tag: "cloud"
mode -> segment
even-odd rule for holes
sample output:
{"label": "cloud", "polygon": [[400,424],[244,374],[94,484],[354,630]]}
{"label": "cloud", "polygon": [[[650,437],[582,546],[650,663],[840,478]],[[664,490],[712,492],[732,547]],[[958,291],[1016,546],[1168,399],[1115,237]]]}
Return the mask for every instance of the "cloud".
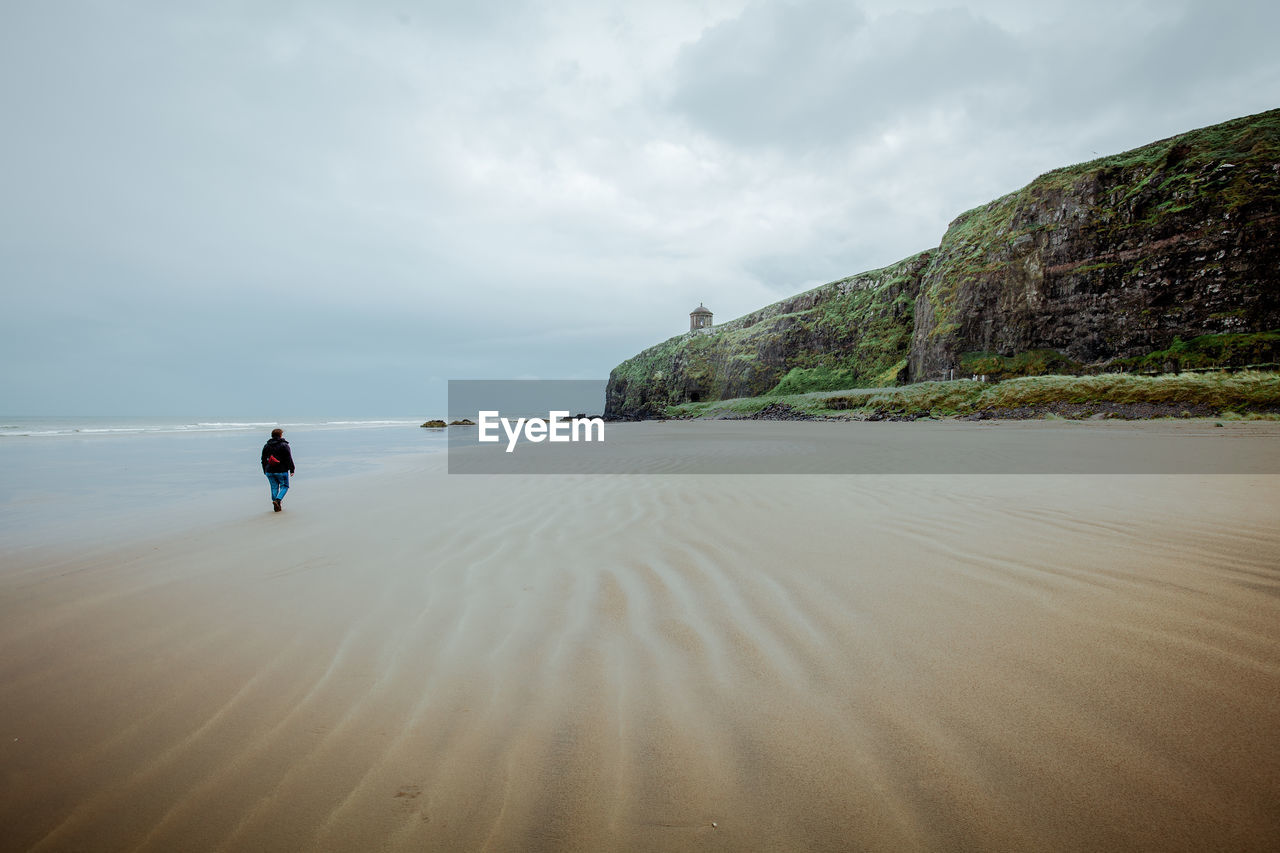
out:
{"label": "cloud", "polygon": [[996,24],[965,9],[893,13],[871,18],[852,4],[838,0],[798,0],[792,3],[754,3],[738,17],[710,28],[680,54],[669,104],[695,124],[731,144],[758,144],[800,148],[849,144],[866,138],[910,116],[936,109],[954,109],[975,98],[991,99],[1007,88],[1008,72],[1025,62],[1017,42]]}
{"label": "cloud", "polygon": [[701,299],[726,320],[814,284],[895,260],[936,243],[950,218],[1054,167],[1274,105],[1280,65],[1265,40],[1280,21],[1268,5],[1082,1],[1067,5],[879,0],[556,2],[213,4],[91,2],[6,4],[0,12],[0,97],[7,129],[0,137],[0,365],[0,401],[26,412],[126,411],[261,410],[279,397],[253,380],[266,366],[317,414],[406,413],[428,408],[444,377],[603,376],[617,361],[687,327],[687,310]]}

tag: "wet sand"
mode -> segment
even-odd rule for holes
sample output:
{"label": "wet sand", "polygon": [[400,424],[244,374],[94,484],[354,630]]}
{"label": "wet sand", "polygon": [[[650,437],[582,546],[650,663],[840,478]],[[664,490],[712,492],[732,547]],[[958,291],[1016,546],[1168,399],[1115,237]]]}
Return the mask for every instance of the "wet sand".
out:
{"label": "wet sand", "polygon": [[[1280,476],[1065,476],[445,476],[443,456],[419,456],[392,473],[299,483],[277,516],[266,503],[209,526],[109,546],[36,549],[4,557],[0,587],[0,850],[299,850],[1268,850],[1280,833]],[[786,437],[805,424],[759,424],[760,436]],[[629,434],[644,440],[665,425],[635,425]]]}

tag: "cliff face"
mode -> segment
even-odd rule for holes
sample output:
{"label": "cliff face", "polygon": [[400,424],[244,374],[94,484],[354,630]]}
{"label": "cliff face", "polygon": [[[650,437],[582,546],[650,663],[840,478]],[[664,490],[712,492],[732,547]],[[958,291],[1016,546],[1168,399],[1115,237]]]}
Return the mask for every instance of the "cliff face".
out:
{"label": "cliff face", "polygon": [[939,247],[882,269],[824,285],[720,326],[708,335],[680,335],[628,359],[610,374],[605,414],[625,418],[658,414],[670,403],[811,390],[894,384],[972,373],[1080,372],[1168,347],[1175,337],[1280,330],[1280,109],[1195,131],[1122,154],[1051,172],[1019,191],[961,215],[949,227]]}
{"label": "cliff face", "polygon": [[1184,134],[1128,153],[1045,174],[1027,187],[956,218],[944,236],[917,301],[910,360],[912,381],[941,378],[943,371],[983,360],[997,362],[1031,350],[1055,350],[1059,364],[1095,364],[1167,347],[1174,337],[1280,328],[1280,110]]}

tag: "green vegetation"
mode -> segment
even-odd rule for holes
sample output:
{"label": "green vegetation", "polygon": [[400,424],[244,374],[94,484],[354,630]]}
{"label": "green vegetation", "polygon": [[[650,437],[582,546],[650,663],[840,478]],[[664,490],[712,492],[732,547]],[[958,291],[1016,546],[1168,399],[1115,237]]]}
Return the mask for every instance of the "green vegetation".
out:
{"label": "green vegetation", "polygon": [[1167,198],[1162,204],[1166,213],[1208,191],[1224,190],[1228,207],[1238,208],[1258,198],[1258,192],[1276,200],[1274,182],[1255,185],[1249,176],[1238,171],[1244,161],[1273,163],[1280,158],[1280,110],[1273,110],[1195,130],[1128,151],[1052,171],[1040,176],[1027,189],[1046,191],[1070,189],[1083,175],[1097,174],[1110,179],[1117,186],[1111,197],[1118,205],[1140,203],[1143,198],[1155,193]]}
{"label": "green vegetation", "polygon": [[[901,384],[907,361],[905,357],[885,367],[879,374],[868,375],[855,367],[832,367],[825,364],[810,368],[796,367],[791,369],[768,394],[773,397],[821,391],[845,389],[859,385],[874,388],[895,386]],[[886,358],[882,356],[870,361],[871,370],[884,364]],[[892,354],[893,350],[884,350],[887,354]]]}
{"label": "green vegetation", "polygon": [[793,367],[769,393],[773,396],[800,394],[814,391],[835,390],[849,387],[857,384],[857,378],[853,370],[820,366],[813,368]]}
{"label": "green vegetation", "polygon": [[1081,364],[1052,349],[1037,349],[1023,352],[1013,356],[1003,356],[994,353],[972,352],[962,354],[959,359],[960,372],[965,376],[986,375],[991,381],[1017,377],[1051,374],[1074,374],[1080,372]]}
{"label": "green vegetation", "polygon": [[1116,360],[1107,365],[1109,369],[1143,373],[1164,371],[1168,364],[1179,370],[1209,369],[1223,367],[1268,367],[1280,362],[1280,329],[1268,332],[1215,334],[1198,336],[1185,341],[1176,336],[1168,348],[1139,357]]}
{"label": "green vegetation", "polygon": [[[1209,334],[1195,337],[1185,341],[1176,336],[1169,347],[1137,357],[1111,360],[1101,367],[1104,371],[1152,374],[1174,371],[1209,370],[1220,368],[1272,367],[1280,362],[1280,330],[1270,332]],[[1037,348],[1010,356],[981,352],[963,353],[959,358],[960,372],[966,376],[986,374],[992,380],[1053,374],[1078,374],[1100,372],[1098,366],[1085,366],[1054,350]]]}
{"label": "green vegetation", "polygon": [[1280,372],[1243,371],[1238,373],[1174,374],[1153,377],[1116,374],[1089,376],[1044,376],[1026,377],[993,384],[967,380],[922,383],[893,389],[855,389],[843,391],[746,398],[671,406],[665,412],[671,418],[703,418],[748,416],[776,403],[787,404],[801,414],[818,417],[853,417],[880,414],[926,417],[954,417],[984,413],[995,415],[1014,413],[1024,417],[1055,416],[1054,407],[1068,406],[1081,416],[1103,414],[1122,406],[1153,406],[1161,412],[1211,411],[1224,417],[1276,416],[1280,411]]}

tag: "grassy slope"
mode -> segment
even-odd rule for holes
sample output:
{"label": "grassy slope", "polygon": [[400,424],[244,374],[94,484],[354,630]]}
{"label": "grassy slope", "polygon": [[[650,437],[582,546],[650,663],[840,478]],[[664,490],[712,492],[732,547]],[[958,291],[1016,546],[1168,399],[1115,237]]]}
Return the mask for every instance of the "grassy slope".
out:
{"label": "grassy slope", "polygon": [[1172,374],[1152,377],[1117,374],[1090,376],[1042,376],[1021,378],[993,384],[964,380],[948,382],[928,382],[892,389],[865,389],[736,399],[669,406],[667,415],[676,419],[751,415],[773,404],[785,404],[802,414],[823,417],[857,416],[878,413],[944,417],[1025,409],[1042,410],[1062,403],[1080,407],[1084,414],[1090,405],[1104,411],[1108,405],[1143,404],[1238,415],[1262,413],[1273,414],[1280,409],[1280,373],[1253,371],[1233,373]]}

